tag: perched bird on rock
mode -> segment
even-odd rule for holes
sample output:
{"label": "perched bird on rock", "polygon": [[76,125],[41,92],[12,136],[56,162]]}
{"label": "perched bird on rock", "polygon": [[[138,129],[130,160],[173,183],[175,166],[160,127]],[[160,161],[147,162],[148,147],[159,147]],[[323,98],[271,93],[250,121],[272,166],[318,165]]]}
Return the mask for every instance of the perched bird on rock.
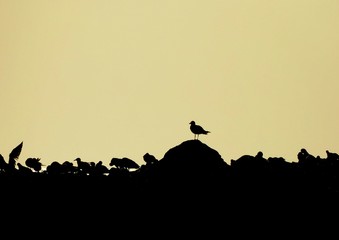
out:
{"label": "perched bird on rock", "polygon": [[198,125],[196,125],[195,121],[191,121],[190,124],[190,129],[193,134],[194,132],[194,139],[198,139],[200,134],[208,135],[206,134],[210,133],[210,131],[204,130],[203,127],[202,127]]}

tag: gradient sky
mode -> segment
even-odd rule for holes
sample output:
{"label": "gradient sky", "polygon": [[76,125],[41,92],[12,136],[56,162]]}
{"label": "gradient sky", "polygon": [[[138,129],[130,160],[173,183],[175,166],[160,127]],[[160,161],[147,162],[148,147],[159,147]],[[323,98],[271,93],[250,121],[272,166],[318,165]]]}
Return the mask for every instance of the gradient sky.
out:
{"label": "gradient sky", "polygon": [[10,151],[22,141],[24,145],[18,162],[23,162],[29,157],[40,157],[42,163],[47,165],[54,161],[71,161],[78,157],[85,161],[103,161],[106,165],[114,157],[128,157],[140,164],[144,164],[143,155],[148,152],[159,159],[171,148],[194,137],[189,128],[189,121],[194,120],[212,133],[200,136],[200,140],[219,152],[226,162],[246,154],[254,155],[259,151],[263,151],[265,157],[283,157],[288,161],[297,161],[296,155],[301,148],[306,148],[311,154],[326,157],[325,150],[339,153],[339,1],[335,0],[119,0],[0,0],[0,152],[7,160]]}

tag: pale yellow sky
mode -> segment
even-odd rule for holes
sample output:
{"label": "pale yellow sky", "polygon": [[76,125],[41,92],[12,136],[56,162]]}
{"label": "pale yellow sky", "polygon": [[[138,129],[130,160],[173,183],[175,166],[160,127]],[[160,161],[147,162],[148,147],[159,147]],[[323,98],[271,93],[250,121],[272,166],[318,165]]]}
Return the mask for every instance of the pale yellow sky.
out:
{"label": "pale yellow sky", "polygon": [[24,140],[22,152],[18,161],[23,162],[29,157],[40,157],[42,163],[47,165],[54,161],[71,161],[78,157],[85,161],[102,161],[107,165],[112,157],[128,157],[143,165],[142,156],[147,152],[161,159],[167,150],[194,137],[189,130],[189,121],[194,120],[212,133],[206,136],[200,136],[200,140],[219,152],[226,162],[246,154],[254,155],[261,150],[265,157],[283,157],[288,161],[297,161],[296,155],[301,148],[306,148],[310,153],[324,157],[327,150],[339,153],[339,114],[337,105],[339,100],[339,0],[175,0],[95,0],[0,0],[0,108],[1,114],[0,135],[0,153],[7,159],[11,150]]}

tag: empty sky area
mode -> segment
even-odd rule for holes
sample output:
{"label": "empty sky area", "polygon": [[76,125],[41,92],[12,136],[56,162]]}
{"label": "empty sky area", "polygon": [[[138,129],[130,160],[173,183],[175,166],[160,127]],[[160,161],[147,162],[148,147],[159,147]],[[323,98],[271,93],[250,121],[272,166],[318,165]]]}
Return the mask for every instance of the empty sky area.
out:
{"label": "empty sky area", "polygon": [[140,164],[144,163],[142,156],[147,152],[159,159],[171,148],[194,137],[188,127],[192,120],[212,133],[198,137],[201,141],[219,152],[226,162],[246,154],[254,155],[259,151],[263,151],[265,157],[283,157],[288,161],[297,161],[297,154],[301,148],[306,148],[312,155],[326,157],[326,150],[339,153],[339,1],[331,0],[162,0],[95,0],[0,0],[0,152],[7,160],[10,151],[23,140],[24,144],[18,161],[23,163],[27,157],[38,157],[45,166],[54,161],[72,161],[79,156],[84,161],[103,161],[107,166],[112,157],[128,157]]}

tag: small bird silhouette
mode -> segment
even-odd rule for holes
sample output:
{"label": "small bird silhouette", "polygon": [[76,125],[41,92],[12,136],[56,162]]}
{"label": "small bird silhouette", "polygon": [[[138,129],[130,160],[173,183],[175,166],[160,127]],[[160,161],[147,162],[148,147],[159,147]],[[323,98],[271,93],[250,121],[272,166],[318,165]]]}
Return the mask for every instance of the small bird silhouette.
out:
{"label": "small bird silhouette", "polygon": [[194,139],[198,139],[200,134],[204,134],[206,135],[211,132],[209,131],[204,130],[201,126],[197,125],[196,125],[195,121],[191,121],[190,124],[190,129],[193,134],[194,132]]}
{"label": "small bird silhouette", "polygon": [[43,164],[40,162],[40,158],[27,158],[25,162],[26,166],[32,169],[34,169],[34,171],[39,172],[42,168]]}

